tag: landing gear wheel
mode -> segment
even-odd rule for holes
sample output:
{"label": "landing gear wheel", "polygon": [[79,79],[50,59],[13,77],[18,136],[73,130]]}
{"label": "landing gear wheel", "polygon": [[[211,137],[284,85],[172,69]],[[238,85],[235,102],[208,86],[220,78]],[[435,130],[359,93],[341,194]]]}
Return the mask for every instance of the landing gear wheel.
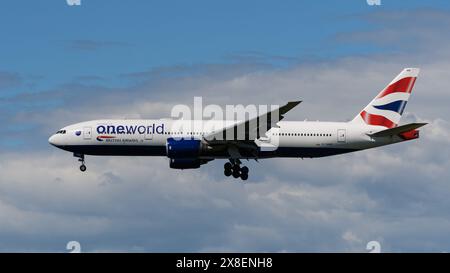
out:
{"label": "landing gear wheel", "polygon": [[241,167],[241,163],[243,163],[238,159],[228,159],[231,161],[224,164],[224,175],[226,176],[230,176],[232,175],[236,179],[240,177],[243,181],[248,179],[249,168],[245,166]]}
{"label": "landing gear wheel", "polygon": [[80,171],[85,172],[87,168],[84,164],[80,166]]}
{"label": "landing gear wheel", "polygon": [[234,178],[239,178],[241,174],[240,175],[240,170],[235,168],[233,168],[233,170],[232,174]]}
{"label": "landing gear wheel", "polygon": [[242,173],[241,176],[240,176],[243,181],[247,180],[248,178],[248,173]]}
{"label": "landing gear wheel", "polygon": [[233,167],[233,165],[229,162],[228,162],[224,164],[224,169],[227,170],[231,170]]}

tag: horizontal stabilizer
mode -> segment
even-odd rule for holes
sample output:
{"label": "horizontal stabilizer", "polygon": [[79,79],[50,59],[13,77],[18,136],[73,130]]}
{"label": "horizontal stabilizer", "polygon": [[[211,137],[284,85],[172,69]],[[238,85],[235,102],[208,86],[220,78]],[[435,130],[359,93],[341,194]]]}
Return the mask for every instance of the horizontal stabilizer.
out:
{"label": "horizontal stabilizer", "polygon": [[374,137],[384,137],[396,135],[413,130],[421,127],[427,124],[428,123],[412,123],[408,124],[389,129],[384,130],[373,134],[369,134],[369,136]]}

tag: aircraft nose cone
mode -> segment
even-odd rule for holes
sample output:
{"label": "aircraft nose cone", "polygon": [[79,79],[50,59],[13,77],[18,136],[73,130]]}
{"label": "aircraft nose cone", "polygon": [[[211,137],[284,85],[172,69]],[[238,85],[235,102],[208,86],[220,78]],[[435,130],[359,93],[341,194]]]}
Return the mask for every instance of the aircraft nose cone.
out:
{"label": "aircraft nose cone", "polygon": [[48,140],[48,141],[51,145],[56,146],[56,139],[55,141],[56,136],[54,135],[52,135]]}

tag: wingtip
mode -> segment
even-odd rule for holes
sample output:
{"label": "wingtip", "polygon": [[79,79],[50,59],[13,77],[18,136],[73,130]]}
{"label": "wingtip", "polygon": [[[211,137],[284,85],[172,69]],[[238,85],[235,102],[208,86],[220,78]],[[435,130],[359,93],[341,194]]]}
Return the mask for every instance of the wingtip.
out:
{"label": "wingtip", "polygon": [[289,101],[288,104],[292,104],[297,105],[301,103],[303,101],[299,100],[297,101]]}
{"label": "wingtip", "polygon": [[429,123],[423,122],[425,123],[416,123],[421,127],[422,127],[428,124]]}
{"label": "wingtip", "polygon": [[303,101],[289,101],[287,104],[279,108],[280,109],[280,113],[283,114],[287,113],[289,111],[295,107]]}
{"label": "wingtip", "polygon": [[303,101],[291,101],[287,103],[286,106],[290,109],[294,108],[295,107],[301,103]]}

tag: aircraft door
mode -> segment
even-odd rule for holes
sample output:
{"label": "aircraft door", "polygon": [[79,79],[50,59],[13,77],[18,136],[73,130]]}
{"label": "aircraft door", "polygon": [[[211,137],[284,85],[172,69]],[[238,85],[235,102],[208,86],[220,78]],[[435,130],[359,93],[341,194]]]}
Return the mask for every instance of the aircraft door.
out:
{"label": "aircraft door", "polygon": [[337,132],[337,142],[340,143],[345,143],[346,141],[346,129],[338,129]]}
{"label": "aircraft door", "polygon": [[90,140],[92,135],[92,131],[91,127],[84,127],[83,130],[83,138],[86,140]]}

